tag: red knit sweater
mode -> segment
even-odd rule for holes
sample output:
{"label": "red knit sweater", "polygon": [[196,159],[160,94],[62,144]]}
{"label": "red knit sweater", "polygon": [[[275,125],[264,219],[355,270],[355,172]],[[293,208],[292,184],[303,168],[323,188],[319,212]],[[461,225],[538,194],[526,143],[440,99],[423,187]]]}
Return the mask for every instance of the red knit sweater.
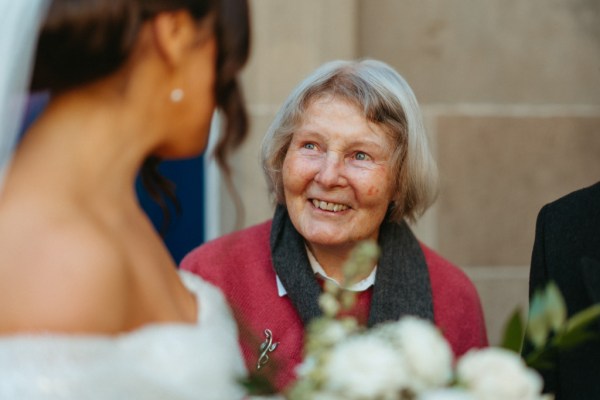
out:
{"label": "red knit sweater", "polygon": [[[183,259],[180,267],[198,274],[208,281],[221,288],[237,318],[240,330],[240,343],[249,371],[256,371],[260,344],[265,338],[264,332],[266,328],[272,332],[274,341],[280,343],[274,352],[269,354],[270,360],[260,371],[271,378],[277,390],[283,390],[295,377],[294,369],[302,359],[304,328],[299,316],[287,296],[279,297],[277,289],[275,272],[272,265],[269,241],[271,221],[260,224],[222,237],[198,247]],[[462,271],[425,246],[421,244],[429,270],[433,299],[435,324],[440,328],[457,357],[473,347],[482,347],[488,344],[481,305],[474,285]],[[362,320],[368,315],[373,288],[360,293],[355,311]]]}

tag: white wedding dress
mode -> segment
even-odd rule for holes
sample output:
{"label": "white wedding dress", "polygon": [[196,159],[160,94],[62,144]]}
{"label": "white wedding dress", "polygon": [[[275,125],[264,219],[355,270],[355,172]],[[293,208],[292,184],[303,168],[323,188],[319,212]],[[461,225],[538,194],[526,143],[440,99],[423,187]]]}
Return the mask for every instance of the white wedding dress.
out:
{"label": "white wedding dress", "polygon": [[238,381],[245,376],[245,368],[238,345],[237,328],[222,294],[218,289],[189,272],[180,271],[181,278],[190,291],[196,294],[200,306],[197,324],[159,324],[149,325],[132,332],[117,336],[48,334],[0,336],[0,399],[206,399],[230,400],[243,398],[245,392]]}
{"label": "white wedding dress", "polygon": [[[238,343],[237,328],[222,294],[218,289],[189,272],[181,271],[180,275],[187,288],[196,295],[199,307],[197,322],[193,324],[152,324],[131,332],[115,336],[101,335],[73,335],[49,333],[9,335],[0,335],[0,400],[75,399],[79,400],[110,399],[167,399],[172,400],[185,399],[232,400],[244,398],[245,392],[240,383],[246,372]],[[3,188],[3,178],[10,164],[20,126],[21,120],[27,99],[27,90],[40,23],[44,19],[49,0],[0,0],[2,19],[0,26],[0,195]]]}

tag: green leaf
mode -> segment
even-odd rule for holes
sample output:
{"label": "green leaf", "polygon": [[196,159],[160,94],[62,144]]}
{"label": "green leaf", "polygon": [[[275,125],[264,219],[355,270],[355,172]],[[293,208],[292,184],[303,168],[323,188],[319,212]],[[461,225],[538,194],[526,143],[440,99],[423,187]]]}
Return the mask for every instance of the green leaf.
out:
{"label": "green leaf", "polygon": [[[600,334],[594,330],[588,330],[591,324],[600,319],[600,303],[577,313],[565,322],[559,328],[554,336],[549,340],[541,341],[536,347],[525,359],[526,364],[531,367],[537,369],[549,369],[554,367],[555,361],[559,351],[567,351],[584,343],[596,340],[600,340]],[[542,315],[544,310],[549,310],[544,303],[549,299],[546,297],[536,305],[537,316]],[[528,335],[532,334],[528,330]],[[552,296],[556,296],[555,292]],[[556,301],[556,297],[555,299],[550,301]]]}
{"label": "green leaf", "polygon": [[510,318],[505,326],[503,337],[501,344],[502,348],[516,352],[520,352],[524,331],[523,333],[524,328],[520,309],[516,309]]}
{"label": "green leaf", "polygon": [[526,331],[527,336],[535,348],[540,348],[545,344],[550,334],[551,330],[550,328],[546,310],[547,308],[545,303],[546,299],[544,292],[537,289],[531,301],[528,314],[529,314]]}
{"label": "green leaf", "polygon": [[555,350],[555,348],[546,346],[546,347],[539,348],[530,353],[524,360],[526,364],[530,367],[538,370],[543,369],[552,369],[555,365],[557,355]]}
{"label": "green leaf", "polygon": [[566,330],[568,332],[585,329],[592,323],[600,318],[600,304],[596,304],[579,312],[574,315],[567,321]]}
{"label": "green leaf", "polygon": [[540,359],[535,362],[532,362],[528,363],[528,366],[536,370],[551,370],[555,368],[555,362],[545,359]]}
{"label": "green leaf", "polygon": [[277,393],[276,389],[273,386],[265,376],[259,375],[254,373],[250,373],[248,377],[240,380],[239,382],[246,390],[250,395],[263,396],[275,394]]}
{"label": "green leaf", "polygon": [[562,295],[557,285],[552,281],[548,283],[545,289],[544,296],[545,303],[544,305],[546,317],[550,326],[554,331],[558,331],[563,325],[566,319],[566,306]]}
{"label": "green leaf", "polygon": [[598,334],[599,333],[593,332],[577,331],[576,333],[565,335],[556,340],[557,348],[563,351],[571,349],[583,343],[599,339]]}
{"label": "green leaf", "polygon": [[600,318],[600,304],[596,304],[581,311],[570,318],[567,322],[565,328],[556,335],[552,342],[559,350],[566,350],[575,347],[584,342],[600,339],[600,334],[594,330],[588,330],[589,326]]}

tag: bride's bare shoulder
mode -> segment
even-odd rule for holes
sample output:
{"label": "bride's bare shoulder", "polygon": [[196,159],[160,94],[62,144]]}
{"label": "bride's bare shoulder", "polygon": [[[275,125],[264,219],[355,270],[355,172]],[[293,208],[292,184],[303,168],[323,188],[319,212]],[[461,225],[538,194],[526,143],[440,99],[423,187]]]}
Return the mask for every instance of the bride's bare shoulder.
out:
{"label": "bride's bare shoulder", "polygon": [[0,332],[45,331],[74,332],[112,332],[120,330],[123,324],[128,288],[126,261],[113,240],[87,221],[70,218],[66,219],[36,218],[13,221],[10,215],[0,223],[0,316]]}

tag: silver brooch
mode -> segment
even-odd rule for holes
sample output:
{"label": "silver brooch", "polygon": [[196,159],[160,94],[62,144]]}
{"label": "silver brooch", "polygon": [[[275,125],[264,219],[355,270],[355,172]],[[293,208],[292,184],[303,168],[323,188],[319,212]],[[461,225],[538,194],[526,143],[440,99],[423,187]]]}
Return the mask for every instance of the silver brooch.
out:
{"label": "silver brooch", "polygon": [[259,349],[260,353],[257,363],[257,370],[259,370],[269,361],[269,357],[268,353],[272,352],[278,347],[279,342],[273,342],[273,337],[272,333],[269,329],[265,329],[264,332],[266,339],[261,344]]}

